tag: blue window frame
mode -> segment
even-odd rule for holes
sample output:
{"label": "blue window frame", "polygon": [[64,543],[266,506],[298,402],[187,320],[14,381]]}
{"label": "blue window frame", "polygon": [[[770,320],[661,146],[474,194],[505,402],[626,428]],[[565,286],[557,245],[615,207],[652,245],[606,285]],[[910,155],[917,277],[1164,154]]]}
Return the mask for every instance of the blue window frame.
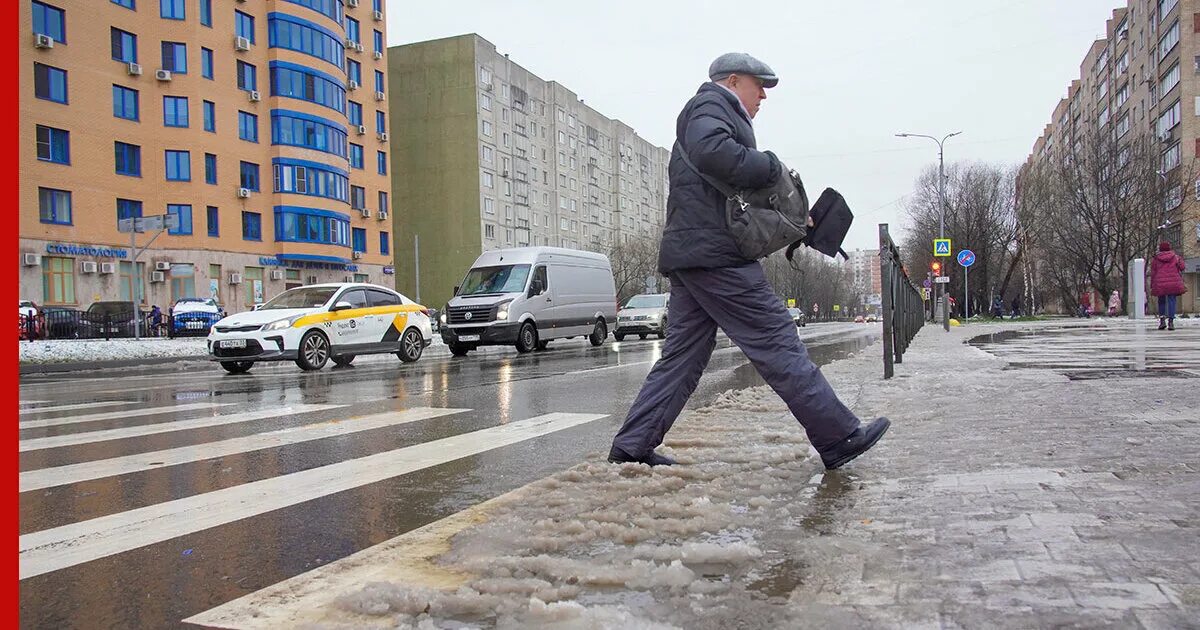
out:
{"label": "blue window frame", "polygon": [[203,101],[202,105],[204,131],[215,133],[216,129],[215,116],[215,103],[208,101]]}
{"label": "blue window frame", "polygon": [[201,50],[202,74],[203,77],[210,80],[214,79],[213,60],[213,51],[210,49],[202,47]]}
{"label": "blue window frame", "polygon": [[344,158],[347,154],[347,131],[344,126],[332,120],[295,111],[274,108],[271,113],[271,140],[273,145],[299,146],[332,154]]}
{"label": "blue window frame", "polygon": [[346,72],[349,80],[352,81],[361,86],[362,85],[361,70],[361,65],[359,62],[347,59],[346,62]]}
{"label": "blue window frame", "polygon": [[385,79],[383,71],[376,70],[374,71],[375,81],[375,88],[376,92],[385,92]]}
{"label": "blue window frame", "polygon": [[290,193],[327,198],[348,203],[349,185],[348,172],[322,163],[286,158],[273,158],[273,167],[274,192]]}
{"label": "blue window frame", "polygon": [[135,0],[111,0],[113,3],[128,9],[136,10]]}
{"label": "blue window frame", "polygon": [[382,12],[383,8],[383,0],[373,0],[373,11]]}
{"label": "blue window frame", "polygon": [[239,89],[247,91],[253,91],[257,90],[257,70],[256,66],[242,61],[237,61],[237,84]]}
{"label": "blue window frame", "polygon": [[200,23],[204,26],[212,28],[212,0],[199,0]]}
{"label": "blue window frame", "polygon": [[284,0],[288,2],[309,8],[331,19],[340,27],[342,26],[344,11],[343,4],[343,0]]}
{"label": "blue window frame", "polygon": [[68,93],[67,72],[59,68],[34,62],[35,95],[37,98],[63,104],[68,104]]}
{"label": "blue window frame", "polygon": [[166,181],[191,181],[190,168],[190,152],[179,150],[165,150]]}
{"label": "blue window frame", "polygon": [[69,131],[42,125],[36,125],[36,150],[38,160],[66,165],[70,165],[70,154]]}
{"label": "blue window frame", "polygon": [[185,0],[160,0],[160,18],[169,19],[184,20],[186,17]]}
{"label": "blue window frame", "polygon": [[239,134],[239,138],[251,142],[257,143],[259,138],[258,127],[258,116],[244,111],[238,111]]}
{"label": "blue window frame", "polygon": [[366,230],[362,228],[352,228],[352,249],[355,251],[366,252]]}
{"label": "blue window frame", "polygon": [[114,117],[137,121],[139,118],[139,91],[115,84],[112,86],[113,104],[113,113]]}
{"label": "blue window frame", "polygon": [[168,234],[175,235],[190,235],[193,233],[192,222],[192,206],[189,204],[169,204],[167,207],[167,215],[179,215],[179,225],[178,229],[172,229],[168,230]]}
{"label": "blue window frame", "polygon": [[385,52],[384,40],[382,32],[378,30],[374,30],[373,33],[374,51],[382,53]]}
{"label": "blue window frame", "polygon": [[67,225],[72,225],[72,200],[70,191],[49,188],[39,187],[39,201],[40,223]]}
{"label": "blue window frame", "polygon": [[188,97],[163,96],[164,126],[171,127],[189,127]]}
{"label": "blue window frame", "polygon": [[379,236],[380,254],[386,255],[390,253],[390,240],[388,232],[380,232]]}
{"label": "blue window frame", "polygon": [[116,208],[117,220],[132,218],[139,218],[143,216],[143,206],[141,201],[117,198],[116,201]]}
{"label": "blue window frame", "polygon": [[341,113],[345,113],[345,86],[343,81],[333,76],[301,65],[280,61],[270,61],[270,78],[272,95],[308,101],[333,109]]}
{"label": "blue window frame", "polygon": [[325,244],[348,247],[350,231],[348,215],[327,210],[294,206],[274,206],[275,242],[300,242]]}
{"label": "blue window frame", "polygon": [[377,151],[377,169],[379,174],[383,175],[387,175],[387,153],[383,151]]}
{"label": "blue window frame", "polygon": [[379,191],[378,194],[379,212],[391,211],[390,209],[388,197],[388,193],[385,191]]}
{"label": "blue window frame", "polygon": [[351,185],[350,188],[350,204],[352,209],[359,210],[366,208],[365,197],[365,188],[359,186]]}
{"label": "blue window frame", "polygon": [[348,100],[348,117],[351,125],[356,126],[364,125],[362,116],[363,114],[362,104]]}
{"label": "blue window frame", "polygon": [[215,154],[205,153],[204,158],[204,175],[206,184],[216,185],[218,180],[217,169],[217,157]]}
{"label": "blue window frame", "polygon": [[375,123],[377,133],[382,133],[387,131],[386,124],[386,114],[382,111],[377,110],[376,115],[376,121]]}
{"label": "blue window frame", "polygon": [[65,34],[65,10],[42,2],[32,0],[33,33],[46,35],[60,43],[66,43]]}
{"label": "blue window frame", "polygon": [[240,164],[240,187],[248,189],[252,191],[260,191],[260,169],[258,164],[249,162],[242,161]]}
{"label": "blue window frame", "polygon": [[114,142],[115,156],[115,172],[118,174],[139,177],[141,176],[141,157],[140,146],[116,141]]}
{"label": "blue window frame", "polygon": [[363,146],[351,143],[349,145],[349,160],[351,168],[364,169],[364,157]]}
{"label": "blue window frame", "polygon": [[111,44],[111,56],[113,60],[128,63],[138,63],[137,39],[137,35],[112,27],[110,32]]}
{"label": "blue window frame", "polygon": [[212,206],[207,206],[206,211],[207,234],[211,237],[219,237],[219,211],[218,207]]}
{"label": "blue window frame", "polygon": [[242,211],[242,234],[243,240],[262,241],[262,227],[261,214],[256,212]]}
{"label": "blue window frame", "polygon": [[356,43],[361,43],[361,35],[360,24],[358,20],[347,16],[345,19],[345,27],[347,38]]}
{"label": "blue window frame", "polygon": [[161,43],[162,61],[162,68],[170,71],[174,73],[183,74],[187,74],[187,62],[186,43],[164,41]]}
{"label": "blue window frame", "polygon": [[254,17],[240,11],[235,10],[235,31],[237,36],[244,37],[248,39],[252,44],[256,43],[255,32],[255,21]]}
{"label": "blue window frame", "polygon": [[337,67],[339,70],[343,68],[345,55],[343,39],[337,32],[314,23],[285,13],[271,12],[268,16],[268,28],[269,46],[273,48],[283,48],[304,53],[325,61]]}

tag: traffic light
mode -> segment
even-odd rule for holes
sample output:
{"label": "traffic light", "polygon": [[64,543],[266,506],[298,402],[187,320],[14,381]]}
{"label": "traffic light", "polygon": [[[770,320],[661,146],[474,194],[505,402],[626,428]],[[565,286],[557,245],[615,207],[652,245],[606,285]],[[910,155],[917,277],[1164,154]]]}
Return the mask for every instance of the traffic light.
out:
{"label": "traffic light", "polygon": [[941,276],[941,263],[935,260],[931,264],[931,270],[934,276]]}

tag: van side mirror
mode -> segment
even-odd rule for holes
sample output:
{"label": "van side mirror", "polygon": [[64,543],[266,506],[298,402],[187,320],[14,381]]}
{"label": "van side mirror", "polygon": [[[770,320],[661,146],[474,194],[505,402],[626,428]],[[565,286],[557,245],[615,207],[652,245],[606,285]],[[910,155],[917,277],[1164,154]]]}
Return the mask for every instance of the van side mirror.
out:
{"label": "van side mirror", "polygon": [[458,295],[460,290],[460,286],[456,285],[453,288],[453,295],[456,296]]}
{"label": "van side mirror", "polygon": [[344,310],[348,310],[354,308],[353,304],[346,301],[339,301],[332,307],[330,312],[335,312]]}

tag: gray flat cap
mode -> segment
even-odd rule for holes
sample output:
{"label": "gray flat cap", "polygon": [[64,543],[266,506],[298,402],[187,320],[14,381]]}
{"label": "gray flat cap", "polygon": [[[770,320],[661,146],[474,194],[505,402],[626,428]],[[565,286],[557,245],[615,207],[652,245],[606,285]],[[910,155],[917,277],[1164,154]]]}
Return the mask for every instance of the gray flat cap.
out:
{"label": "gray flat cap", "polygon": [[768,65],[746,53],[738,53],[734,52],[721,55],[710,65],[709,72],[710,79],[715,81],[723,79],[732,74],[736,74],[753,76],[763,81],[763,88],[773,88],[778,84],[779,79]]}

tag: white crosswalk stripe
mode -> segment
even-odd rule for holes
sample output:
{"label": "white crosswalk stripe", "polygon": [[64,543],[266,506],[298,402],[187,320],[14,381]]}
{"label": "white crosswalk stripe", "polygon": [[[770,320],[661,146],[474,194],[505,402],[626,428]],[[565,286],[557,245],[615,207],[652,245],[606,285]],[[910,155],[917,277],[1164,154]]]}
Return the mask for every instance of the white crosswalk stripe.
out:
{"label": "white crosswalk stripe", "polygon": [[20,421],[19,429],[41,428],[106,420],[121,419],[204,409],[215,410],[229,405],[232,403],[191,403],[187,404],[91,414]]}
{"label": "white crosswalk stripe", "polygon": [[29,415],[50,412],[58,412],[72,410],[97,408],[136,404],[137,401],[99,401],[95,402],[52,406],[33,407],[21,408],[20,415]]}

